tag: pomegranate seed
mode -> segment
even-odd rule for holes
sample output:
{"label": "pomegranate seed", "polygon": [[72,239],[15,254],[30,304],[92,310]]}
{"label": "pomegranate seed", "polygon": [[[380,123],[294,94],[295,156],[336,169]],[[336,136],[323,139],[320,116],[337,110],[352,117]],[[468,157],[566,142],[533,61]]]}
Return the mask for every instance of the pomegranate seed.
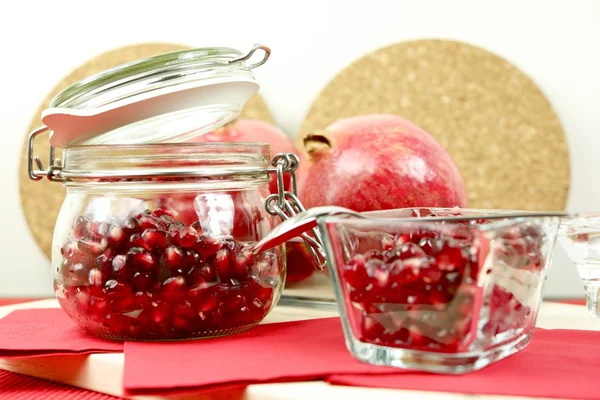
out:
{"label": "pomegranate seed", "polygon": [[173,310],[173,314],[177,317],[184,319],[193,319],[197,314],[195,309],[192,304],[188,301],[186,300],[185,302],[179,303],[175,306]]}
{"label": "pomegranate seed", "polygon": [[199,253],[206,257],[216,254],[222,247],[223,243],[219,240],[215,238],[205,237],[202,236],[197,239],[194,249]]}
{"label": "pomegranate seed", "polygon": [[107,312],[109,304],[107,300],[103,297],[90,297],[89,306],[90,314],[98,319],[102,319]]}
{"label": "pomegranate seed", "polygon": [[416,325],[412,325],[409,329],[409,340],[413,346],[422,346],[426,345],[429,340],[428,339],[422,332],[420,328]]}
{"label": "pomegranate seed", "polygon": [[176,240],[179,245],[184,248],[190,248],[195,245],[198,237],[198,233],[195,229],[190,227],[186,227],[176,232],[175,237]]}
{"label": "pomegranate seed", "polygon": [[385,269],[377,269],[375,270],[374,279],[374,283],[376,287],[382,288],[386,288],[389,284],[390,277],[390,273],[389,270]]}
{"label": "pomegranate seed", "polygon": [[90,298],[88,293],[84,291],[78,291],[75,296],[75,300],[78,307],[80,311],[87,312],[89,308],[89,304]]}
{"label": "pomegranate seed", "polygon": [[170,311],[170,307],[167,303],[156,301],[158,302],[152,302],[151,305],[152,309],[151,314],[151,321],[156,325],[160,326],[167,323],[169,317]]}
{"label": "pomegranate seed", "polygon": [[235,275],[237,278],[247,280],[247,260],[244,254],[240,253],[238,253],[232,260],[233,271]]}
{"label": "pomegranate seed", "polygon": [[390,266],[390,280],[398,285],[403,286],[414,282],[419,279],[421,267],[424,261],[420,259],[411,258],[406,260],[397,260],[393,262]]}
{"label": "pomegranate seed", "polygon": [[232,239],[224,239],[223,242],[223,247],[233,253],[237,252],[241,249],[241,245],[236,241]]}
{"label": "pomegranate seed", "polygon": [[143,271],[141,272],[136,272],[133,276],[131,282],[132,285],[134,289],[139,290],[144,290],[148,288],[152,282],[153,278],[151,273],[147,271]]}
{"label": "pomegranate seed", "polygon": [[368,251],[365,255],[366,260],[371,260],[373,259],[382,260],[384,259],[384,255],[379,251],[375,250]]}
{"label": "pomegranate seed", "polygon": [[156,229],[147,229],[142,233],[141,238],[146,242],[149,249],[164,248],[168,243],[167,239],[167,235],[165,231],[161,231]]}
{"label": "pomegranate seed", "polygon": [[237,312],[240,308],[244,307],[246,303],[246,297],[240,294],[235,294],[237,290],[234,291],[230,291],[234,294],[227,295],[227,301],[223,303],[222,307],[224,312]]}
{"label": "pomegranate seed", "polygon": [[139,233],[140,227],[140,225],[138,219],[134,217],[130,218],[128,218],[123,225],[123,229],[124,233],[126,236],[130,236],[135,233]]}
{"label": "pomegranate seed", "polygon": [[192,250],[185,250],[180,268],[184,273],[190,272],[188,271],[196,266],[201,264],[201,260],[199,255],[195,252]]}
{"label": "pomegranate seed", "polygon": [[151,215],[143,215],[138,219],[140,227],[140,230],[143,231],[147,229],[161,229],[163,230],[167,228],[166,223],[165,223],[158,218]]}
{"label": "pomegranate seed", "polygon": [[423,292],[415,292],[415,293],[408,295],[407,298],[406,303],[411,306],[416,305],[421,305],[426,303],[427,301],[427,295]]}
{"label": "pomegranate seed", "polygon": [[191,322],[180,317],[176,316],[174,316],[172,320],[172,325],[174,329],[178,331],[185,332],[191,330],[191,326],[192,326]]}
{"label": "pomegranate seed", "polygon": [[124,241],[126,237],[125,232],[121,227],[117,225],[112,225],[108,231],[107,236],[108,243],[111,247],[116,248],[118,248],[123,241]]}
{"label": "pomegranate seed", "polygon": [[105,253],[100,255],[95,259],[95,264],[100,271],[104,276],[109,276],[112,272],[112,266],[113,258],[110,257]]}
{"label": "pomegranate seed", "polygon": [[88,236],[94,240],[99,240],[105,237],[108,231],[109,227],[109,223],[102,221],[93,221],[89,223],[88,230]]}
{"label": "pomegranate seed", "polygon": [[151,251],[152,249],[146,241],[142,238],[141,234],[136,233],[136,234],[131,235],[129,241],[129,247],[130,249],[135,248],[140,248],[144,249],[148,251]]}
{"label": "pomegranate seed", "polygon": [[156,261],[152,254],[146,251],[142,248],[135,247],[128,251],[128,258],[130,259],[133,266],[144,269],[152,269],[156,265]]}
{"label": "pomegranate seed", "polygon": [[437,265],[435,259],[428,261],[428,266],[424,267],[420,269],[420,276],[423,281],[424,282],[429,284],[438,282],[442,278],[442,273]]}
{"label": "pomegranate seed", "polygon": [[86,269],[83,264],[78,263],[78,264],[71,265],[69,269],[69,273],[71,277],[74,281],[82,282],[83,283],[87,281],[88,273]]}
{"label": "pomegranate seed", "polygon": [[102,273],[101,270],[95,268],[91,270],[90,269],[88,276],[88,280],[91,285],[97,286],[99,287],[103,285]]}
{"label": "pomegranate seed", "polygon": [[448,302],[446,297],[442,291],[438,290],[433,290],[429,292],[428,297],[428,301],[434,308],[438,310],[441,310],[445,309],[447,302]]}
{"label": "pomegranate seed", "polygon": [[60,251],[62,256],[66,258],[71,258],[76,250],[77,252],[78,250],[78,246],[76,241],[68,241],[61,247]]}
{"label": "pomegranate seed", "polygon": [[407,234],[397,234],[394,239],[395,245],[395,247],[402,247],[405,243],[409,243],[410,241],[410,236]]}
{"label": "pomegranate seed", "polygon": [[365,264],[365,270],[368,277],[373,278],[374,278],[378,270],[382,268],[385,268],[386,264],[385,262],[381,260],[376,258],[373,258],[368,260]]}
{"label": "pomegranate seed", "polygon": [[365,338],[373,340],[378,338],[384,333],[385,329],[380,323],[373,318],[369,316],[364,316],[362,322],[362,326],[361,331]]}
{"label": "pomegranate seed", "polygon": [[205,263],[200,267],[200,270],[204,278],[207,282],[213,282],[217,281],[217,276],[215,268],[210,265],[211,264]]}
{"label": "pomegranate seed", "polygon": [[112,262],[112,269],[114,274],[116,278],[126,281],[128,280],[131,274],[131,270],[127,265],[127,255],[117,255]]}
{"label": "pomegranate seed", "polygon": [[142,309],[146,309],[151,307],[153,296],[151,292],[137,291],[139,292],[135,292],[134,296],[133,301],[136,307],[137,308]]}
{"label": "pomegranate seed", "polygon": [[105,237],[98,242],[87,240],[79,240],[78,245],[79,249],[88,254],[93,256],[97,256],[103,253],[106,249],[108,245],[108,241]]}
{"label": "pomegranate seed", "polygon": [[[218,304],[218,300],[217,296],[213,293],[207,296],[199,303],[198,312],[205,315],[211,312],[216,308]],[[202,319],[202,314],[201,317]]]}
{"label": "pomegranate seed", "polygon": [[462,278],[460,273],[458,272],[446,272],[444,276],[445,279],[450,285],[459,283],[461,278]]}
{"label": "pomegranate seed", "polygon": [[422,258],[426,256],[425,252],[417,245],[409,242],[410,243],[405,243],[402,247],[393,249],[385,254],[385,262],[391,263],[399,259],[404,260],[410,258]]}
{"label": "pomegranate seed", "polygon": [[260,280],[253,277],[250,281],[250,286],[252,287],[252,291],[255,297],[265,302],[270,301],[272,297],[274,286],[267,281]]}
{"label": "pomegranate seed", "polygon": [[172,218],[176,218],[178,214],[178,212],[170,208],[166,207],[158,207],[153,213],[156,217],[160,217],[166,215]]}
{"label": "pomegranate seed", "polygon": [[186,283],[184,277],[180,276],[176,277],[172,277],[165,280],[162,285],[162,291],[164,294],[165,299],[173,298],[177,298],[184,294]]}
{"label": "pomegranate seed", "polygon": [[86,217],[82,216],[79,216],[75,221],[73,225],[73,238],[77,240],[83,239],[84,238],[88,235],[89,221]]}
{"label": "pomegranate seed", "polygon": [[222,249],[216,253],[215,258],[214,264],[216,269],[217,275],[220,281],[226,281],[229,277],[229,272],[230,274],[229,267],[230,267],[228,250]]}
{"label": "pomegranate seed", "polygon": [[168,231],[171,236],[175,235],[175,231],[176,232],[182,229],[186,226],[183,222],[179,221],[175,221],[169,225],[168,230]]}
{"label": "pomegranate seed", "polygon": [[369,279],[365,267],[365,257],[359,254],[353,257],[351,261],[345,268],[343,272],[343,276],[345,280],[351,287],[356,288],[367,285]]}
{"label": "pomegranate seed", "polygon": [[256,298],[251,302],[250,307],[251,311],[258,312],[263,312],[265,308],[265,303],[261,300],[257,298]]}
{"label": "pomegranate seed", "polygon": [[394,248],[395,242],[393,238],[388,236],[384,236],[382,239],[382,249],[385,250],[391,250]]}
{"label": "pomegranate seed", "polygon": [[181,266],[183,257],[183,253],[179,247],[174,246],[170,246],[165,249],[164,256],[165,264],[168,269],[173,271],[177,269]]}
{"label": "pomegranate seed", "polygon": [[187,281],[189,285],[193,287],[197,287],[198,285],[202,285],[206,283],[206,280],[203,275],[201,269],[197,268],[193,268],[189,271]]}
{"label": "pomegranate seed", "polygon": [[104,286],[105,290],[106,288],[106,293],[113,294],[120,294],[122,295],[131,294],[131,288],[126,283],[115,281],[117,280],[111,279],[109,282],[108,280]]}
{"label": "pomegranate seed", "polygon": [[435,256],[439,269],[443,271],[457,271],[462,272],[468,260],[464,257],[461,249],[457,247],[451,247],[445,244],[440,253]]}
{"label": "pomegranate seed", "polygon": [[419,247],[428,255],[432,255],[436,253],[436,252],[440,250],[440,246],[439,242],[435,239],[431,238],[424,238],[419,241]]}
{"label": "pomegranate seed", "polygon": [[111,314],[107,314],[103,322],[104,326],[110,329],[111,332],[116,335],[120,335],[124,332],[125,328],[125,317],[112,313]]}
{"label": "pomegranate seed", "polygon": [[141,321],[134,319],[130,318],[126,321],[124,329],[126,337],[127,336],[134,337],[134,338],[138,336],[142,333],[144,329],[144,325]]}

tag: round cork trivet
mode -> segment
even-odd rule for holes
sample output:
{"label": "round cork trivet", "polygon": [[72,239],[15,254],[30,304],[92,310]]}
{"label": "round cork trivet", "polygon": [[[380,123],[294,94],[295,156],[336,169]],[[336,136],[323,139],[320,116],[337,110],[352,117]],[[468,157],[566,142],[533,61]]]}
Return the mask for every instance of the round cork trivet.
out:
{"label": "round cork trivet", "polygon": [[532,80],[509,62],[485,50],[460,42],[444,40],[418,40],[391,45],[364,56],[340,72],[320,94],[310,109],[297,137],[300,141],[305,133],[322,130],[336,119],[370,113],[390,113],[405,117],[428,131],[451,155],[458,165],[468,190],[469,206],[473,208],[484,208],[551,211],[565,209],[570,183],[570,165],[568,145],[560,121],[548,100]]}
{"label": "round cork trivet", "polygon": [[[97,56],[81,65],[60,81],[46,97],[39,108],[35,113],[25,137],[25,142],[19,166],[20,173],[19,177],[20,197],[26,220],[35,240],[47,257],[51,259],[51,245],[55,222],[65,195],[65,188],[59,182],[51,182],[46,179],[35,182],[28,178],[26,166],[27,160],[27,140],[29,132],[42,125],[41,118],[42,111],[47,107],[54,96],[67,87],[84,78],[121,64],[164,53],[181,50],[189,49],[189,46],[165,43],[144,43],[115,49]],[[246,104],[242,112],[242,118],[257,119],[272,123],[272,116],[263,101],[257,93]],[[43,135],[35,142],[35,151],[46,167],[49,148],[47,135]]]}

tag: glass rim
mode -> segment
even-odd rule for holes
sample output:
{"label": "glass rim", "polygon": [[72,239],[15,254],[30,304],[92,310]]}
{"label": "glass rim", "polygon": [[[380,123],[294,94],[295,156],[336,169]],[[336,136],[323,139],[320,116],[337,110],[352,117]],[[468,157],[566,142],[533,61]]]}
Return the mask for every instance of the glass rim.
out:
{"label": "glass rim", "polygon": [[219,142],[165,143],[109,145],[81,145],[63,149],[64,164],[61,173],[68,179],[102,179],[174,177],[178,178],[199,177],[218,177],[242,175],[249,176],[255,175],[257,179],[263,179],[268,170],[271,159],[270,145],[266,143]]}
{"label": "glass rim", "polygon": [[515,222],[522,220],[545,218],[562,218],[570,216],[565,212],[533,211],[490,209],[473,209],[465,208],[460,210],[464,212],[476,212],[476,215],[428,216],[401,216],[377,216],[383,214],[393,212],[409,211],[417,209],[438,210],[454,210],[451,208],[437,208],[418,207],[414,208],[403,208],[365,212],[358,215],[345,214],[323,215],[316,218],[319,222],[327,225],[332,224],[338,224],[343,225],[348,224],[357,225],[392,224],[412,224],[427,225],[442,222],[447,222],[474,221],[484,219],[493,221],[489,224],[478,224],[468,226],[478,229],[490,229],[496,226],[498,223]]}

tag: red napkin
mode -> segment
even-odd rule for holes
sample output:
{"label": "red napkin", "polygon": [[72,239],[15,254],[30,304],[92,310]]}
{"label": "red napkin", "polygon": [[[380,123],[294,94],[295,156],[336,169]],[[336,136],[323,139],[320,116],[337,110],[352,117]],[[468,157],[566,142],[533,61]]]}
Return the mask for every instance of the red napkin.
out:
{"label": "red napkin", "polygon": [[124,389],[127,395],[160,394],[231,389],[259,383],[304,381],[323,379],[333,384],[433,391],[519,396],[594,399],[600,398],[600,381],[596,378],[600,367],[600,332],[586,331],[536,329],[533,340],[525,350],[479,371],[464,375],[440,375],[373,366],[357,362],[347,351],[338,317],[314,320],[262,325],[248,332],[218,339],[165,343],[125,343]]}
{"label": "red napkin", "polygon": [[330,376],[326,379],[329,383],[341,385],[418,390],[480,394],[554,398],[593,399],[600,399],[600,380],[597,375],[600,370],[600,332],[594,331],[562,330],[550,330],[536,329],[532,341],[526,349],[501,361],[474,373],[456,376],[408,372],[390,375],[378,375],[336,374]]}
{"label": "red napkin", "polygon": [[346,349],[339,318],[326,318],[321,319],[260,325],[245,333],[214,339],[164,343],[144,342],[125,342],[125,362],[123,384],[126,395],[135,395],[210,390],[241,387],[256,383],[320,380],[332,373],[396,373],[398,369],[377,367],[357,362]]}
{"label": "red napkin", "polygon": [[17,357],[32,357],[50,355],[68,355],[113,352],[123,352],[123,342],[105,340],[88,334],[73,322],[62,309],[53,308],[39,309],[16,310],[0,320],[0,358]]}

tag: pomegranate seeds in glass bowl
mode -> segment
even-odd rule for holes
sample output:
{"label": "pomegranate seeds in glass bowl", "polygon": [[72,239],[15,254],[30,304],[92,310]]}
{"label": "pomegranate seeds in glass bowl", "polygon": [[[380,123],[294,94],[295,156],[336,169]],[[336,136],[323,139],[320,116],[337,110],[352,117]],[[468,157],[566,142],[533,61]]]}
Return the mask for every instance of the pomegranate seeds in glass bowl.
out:
{"label": "pomegranate seeds in glass bowl", "polygon": [[559,218],[551,214],[459,209],[400,209],[361,214],[361,217],[340,215],[319,217],[317,221],[323,236],[348,348],[357,359],[368,363],[445,373],[463,373],[479,369],[518,351],[526,346],[531,339],[542,296],[542,290],[559,226]]}

